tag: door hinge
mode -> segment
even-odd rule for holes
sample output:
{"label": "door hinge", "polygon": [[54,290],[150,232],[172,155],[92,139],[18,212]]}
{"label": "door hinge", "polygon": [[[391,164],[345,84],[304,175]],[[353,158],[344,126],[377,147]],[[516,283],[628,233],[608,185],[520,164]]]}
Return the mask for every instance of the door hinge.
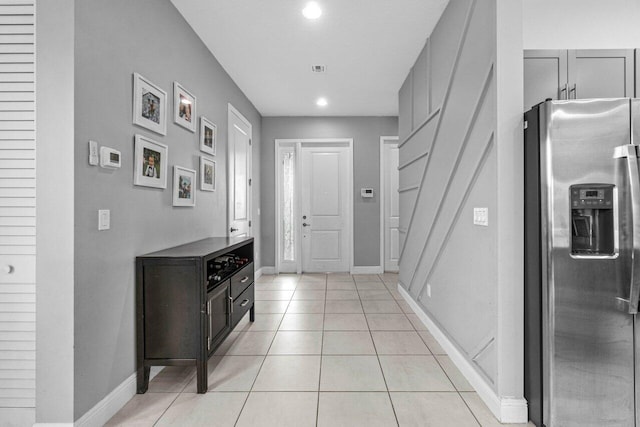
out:
{"label": "door hinge", "polygon": [[248,181],[248,185],[251,186],[252,185],[252,181],[251,177]]}
{"label": "door hinge", "polygon": [[249,141],[249,145],[252,145],[252,140],[250,137]]}
{"label": "door hinge", "polygon": [[253,226],[252,225],[252,223],[251,219],[248,223],[249,227]]}

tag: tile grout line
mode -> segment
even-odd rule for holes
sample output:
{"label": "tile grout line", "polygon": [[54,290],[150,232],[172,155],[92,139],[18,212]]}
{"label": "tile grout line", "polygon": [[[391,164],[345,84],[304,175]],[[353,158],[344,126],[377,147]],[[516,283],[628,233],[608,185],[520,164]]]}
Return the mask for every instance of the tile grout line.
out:
{"label": "tile grout line", "polygon": [[[293,292],[291,297],[288,301],[287,306],[278,326],[278,327],[265,354],[258,370],[256,376],[253,381],[249,391],[238,414],[235,422],[233,427],[237,426],[237,425],[255,385],[255,383],[263,367],[267,357],[279,330],[280,326],[283,321],[289,306],[291,303],[293,296]],[[296,282],[296,286],[294,288],[294,294],[299,282]]]}
{"label": "tile grout line", "polygon": [[[365,313],[365,320],[367,324],[368,330],[374,349],[376,357],[385,386],[391,407],[396,421],[396,425],[399,426],[399,422],[398,418],[389,389],[384,371],[382,367],[380,359],[377,348],[369,323],[369,322],[367,317]],[[364,306],[360,298],[360,302],[364,313]],[[358,288],[356,289],[359,296],[360,296]]]}
{"label": "tile grout line", "polygon": [[[482,427],[480,422],[465,400],[462,396],[458,388],[453,381],[450,376],[444,368],[437,356],[443,356],[442,354],[435,354],[429,347],[427,343],[419,332],[420,332],[411,321],[410,321],[415,331],[428,349],[431,355],[442,371],[447,378],[450,382],[454,389],[454,391],[463,402],[465,406],[469,411],[478,425],[478,426]],[[426,332],[431,333],[427,328]],[[444,356],[450,357],[445,353]]]}
{"label": "tile grout line", "polygon": [[325,275],[325,294],[323,314],[323,320],[321,336],[320,359],[318,382],[317,404],[316,409],[316,427],[318,427],[319,421],[320,399],[321,379],[322,373],[322,369],[324,350],[323,351],[325,329],[324,329],[326,318],[327,293],[328,277],[329,276]]}
{"label": "tile grout line", "polygon": [[[466,401],[461,394],[461,392],[453,381],[451,377],[444,368],[437,356],[434,353],[433,357],[451,383],[456,393],[462,401],[480,427],[483,427],[473,411],[469,406]],[[444,356],[449,357],[448,354]],[[438,355],[441,356],[443,355]]]}
{"label": "tile grout line", "polygon": [[153,426],[154,426],[159,422],[169,409],[175,402],[182,393],[183,392],[180,392],[176,394],[176,395],[169,405],[164,409],[161,414],[152,425]]}

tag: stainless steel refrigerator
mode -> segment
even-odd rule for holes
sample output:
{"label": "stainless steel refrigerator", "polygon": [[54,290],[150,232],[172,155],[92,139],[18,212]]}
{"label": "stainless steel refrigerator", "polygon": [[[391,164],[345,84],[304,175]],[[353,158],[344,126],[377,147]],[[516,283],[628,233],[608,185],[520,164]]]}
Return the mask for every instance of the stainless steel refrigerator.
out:
{"label": "stainless steel refrigerator", "polygon": [[640,370],[638,307],[640,288],[640,181],[638,161],[640,138],[640,99],[601,99],[591,100],[547,101],[525,113],[525,396],[528,400],[531,420],[539,427],[639,426]]}

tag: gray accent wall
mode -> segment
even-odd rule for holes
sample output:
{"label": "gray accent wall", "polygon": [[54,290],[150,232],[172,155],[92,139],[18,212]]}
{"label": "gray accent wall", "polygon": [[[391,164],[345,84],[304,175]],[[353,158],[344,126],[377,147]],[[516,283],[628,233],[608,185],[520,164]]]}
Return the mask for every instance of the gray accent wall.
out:
{"label": "gray accent wall", "polygon": [[[493,389],[498,392],[497,380],[498,358],[496,342],[498,338],[497,284],[498,280],[496,210],[497,206],[496,93],[495,66],[496,48],[496,10],[494,1],[457,0],[450,2],[410,73],[413,91],[408,93],[406,83],[399,93],[401,105],[412,105],[411,111],[401,111],[400,123],[414,122],[408,137],[400,141],[400,225],[401,239],[400,284],[438,326]],[[473,225],[473,207],[484,207],[489,209],[489,227]],[[413,120],[404,118],[403,114],[412,114]]]}
{"label": "gray accent wall", "polygon": [[[75,5],[75,350],[75,420],[79,418],[135,372],[135,288],[134,265],[135,256],[211,236],[227,235],[226,155],[227,151],[227,102],[237,108],[253,125],[253,206],[256,211],[260,202],[260,152],[261,116],[186,22],[169,0],[76,0]],[[162,136],[132,124],[132,75],[139,72],[167,92],[169,103],[173,98],[173,81],[177,81],[197,96],[197,114],[206,116],[218,125],[217,166],[217,191],[211,192],[197,191],[196,208],[172,207],[172,165],[178,165],[199,170],[198,132],[193,133],[173,123],[173,109],[169,109],[167,117],[167,136]],[[133,186],[134,134],[141,134],[169,146],[169,161],[167,190]],[[87,165],[89,139],[122,152],[122,168],[114,171]],[[111,230],[97,231],[98,209],[111,209]],[[254,214],[254,236],[260,236],[258,217]]]}
{"label": "gray accent wall", "polygon": [[[380,172],[380,136],[397,136],[398,128],[398,117],[264,117],[262,123],[261,175],[262,189],[261,193],[262,259],[264,266],[276,266],[275,207],[275,139],[336,138],[353,138],[354,190],[354,266],[380,266],[380,211],[379,194]],[[373,187],[375,196],[372,200],[359,197],[361,187]]]}

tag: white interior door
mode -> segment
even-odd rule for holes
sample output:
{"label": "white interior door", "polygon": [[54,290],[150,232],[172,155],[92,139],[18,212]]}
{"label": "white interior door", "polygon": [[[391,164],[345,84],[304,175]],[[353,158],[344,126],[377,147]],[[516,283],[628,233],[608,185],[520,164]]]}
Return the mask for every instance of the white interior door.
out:
{"label": "white interior door", "polygon": [[384,250],[384,271],[398,271],[398,266],[400,250],[399,235],[399,173],[398,169],[399,163],[399,151],[397,139],[394,141],[383,141],[382,157],[381,161],[383,166],[382,174],[384,190],[383,205],[383,224],[384,242],[383,246]]}
{"label": "white interior door", "polygon": [[252,126],[242,115],[229,104],[228,119],[228,184],[228,211],[229,235],[234,237],[251,236],[251,138]]}
{"label": "white interior door", "polygon": [[344,146],[330,147],[302,147],[300,153],[300,176],[302,183],[299,194],[301,199],[300,219],[302,242],[302,269],[306,272],[349,272],[350,260],[349,252],[350,248],[349,193],[351,167],[349,148]]}

